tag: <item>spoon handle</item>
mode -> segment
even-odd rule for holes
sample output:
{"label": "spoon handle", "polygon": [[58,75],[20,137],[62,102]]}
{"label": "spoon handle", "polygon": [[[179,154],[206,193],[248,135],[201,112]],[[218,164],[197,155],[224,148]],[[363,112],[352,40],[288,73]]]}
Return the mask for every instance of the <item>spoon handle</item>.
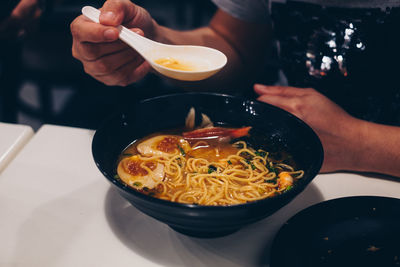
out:
{"label": "spoon handle", "polygon": [[[145,58],[144,53],[157,43],[136,33],[131,31],[127,28],[121,25],[117,27],[120,33],[119,38],[134,49]],[[90,6],[86,6],[82,8],[82,14],[94,22],[99,23],[100,10]]]}

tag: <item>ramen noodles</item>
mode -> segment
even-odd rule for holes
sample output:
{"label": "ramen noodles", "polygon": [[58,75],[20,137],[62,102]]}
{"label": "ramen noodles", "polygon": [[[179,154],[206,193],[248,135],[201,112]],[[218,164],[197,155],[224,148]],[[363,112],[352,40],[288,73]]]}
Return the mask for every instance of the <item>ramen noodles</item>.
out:
{"label": "ramen noodles", "polygon": [[118,177],[127,185],[143,193],[157,198],[175,202],[199,205],[236,205],[259,200],[277,195],[292,189],[296,181],[304,176],[304,171],[298,170],[284,161],[274,160],[268,152],[262,149],[255,148],[239,138],[249,134],[251,127],[237,128],[209,127],[188,132],[181,131],[157,133],[136,141],[123,152],[117,166]]}

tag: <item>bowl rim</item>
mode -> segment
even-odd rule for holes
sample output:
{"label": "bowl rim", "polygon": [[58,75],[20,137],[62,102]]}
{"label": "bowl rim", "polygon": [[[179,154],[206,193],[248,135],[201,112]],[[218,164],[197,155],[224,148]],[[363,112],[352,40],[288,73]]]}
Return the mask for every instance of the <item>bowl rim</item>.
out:
{"label": "bowl rim", "polygon": [[[252,100],[244,97],[212,92],[186,92],[182,93],[177,93],[161,95],[141,100],[136,104],[143,104],[160,99],[189,95],[195,96],[200,95],[219,97],[225,97],[238,100],[244,102],[254,103],[258,105],[264,105],[287,114],[295,120],[311,134],[316,142],[316,146],[318,146],[318,153],[320,156],[315,163],[317,172],[307,180],[299,180],[300,186],[295,186],[290,190],[275,196],[249,202],[238,204],[222,206],[200,205],[174,202],[153,197],[142,193],[121,182],[110,174],[103,171],[95,159],[94,150],[94,146],[97,133],[102,129],[113,119],[120,116],[124,116],[124,111],[118,111],[106,118],[96,131],[92,139],[92,155],[97,167],[106,179],[120,190],[144,201],[175,208],[218,211],[221,210],[232,210],[258,206],[266,203],[279,201],[283,198],[293,199],[297,195],[303,191],[307,186],[318,174],[322,166],[324,159],[324,150],[320,139],[313,129],[301,119],[285,110],[267,103],[256,100]],[[293,197],[287,197],[293,194]]]}

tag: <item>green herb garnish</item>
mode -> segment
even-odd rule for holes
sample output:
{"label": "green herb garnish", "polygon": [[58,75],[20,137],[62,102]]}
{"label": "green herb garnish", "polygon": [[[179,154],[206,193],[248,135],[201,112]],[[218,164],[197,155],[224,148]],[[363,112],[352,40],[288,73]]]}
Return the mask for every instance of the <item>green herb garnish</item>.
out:
{"label": "green herb garnish", "polygon": [[241,155],[241,156],[247,160],[249,160],[253,159],[253,157],[250,153],[246,152],[242,152]]}
{"label": "green herb garnish", "polygon": [[120,179],[119,175],[117,174],[115,174],[114,177],[114,179]]}
{"label": "green herb garnish", "polygon": [[142,185],[142,183],[138,182],[134,182],[133,185],[134,186],[138,187]]}
{"label": "green herb garnish", "polygon": [[293,185],[288,186],[285,190],[285,192],[286,192],[292,189],[293,187]]}
{"label": "green herb garnish", "polygon": [[217,171],[217,168],[215,166],[211,165],[209,165],[208,173],[210,174],[211,173]]}
{"label": "green herb garnish", "polygon": [[266,166],[269,171],[272,172],[274,172],[277,176],[278,174],[278,172],[275,167],[271,164],[269,163],[271,162],[267,162]]}
{"label": "green herb garnish", "polygon": [[256,151],[255,153],[256,155],[264,158],[267,154],[266,152],[262,151]]}
{"label": "green herb garnish", "polygon": [[246,163],[250,165],[253,170],[257,169],[256,168],[254,164],[249,160],[246,159]]}
{"label": "green herb garnish", "polygon": [[183,148],[178,144],[177,146],[183,156],[186,156],[186,154]]}
{"label": "green herb garnish", "polygon": [[229,160],[226,162],[230,165],[232,165],[232,162]]}

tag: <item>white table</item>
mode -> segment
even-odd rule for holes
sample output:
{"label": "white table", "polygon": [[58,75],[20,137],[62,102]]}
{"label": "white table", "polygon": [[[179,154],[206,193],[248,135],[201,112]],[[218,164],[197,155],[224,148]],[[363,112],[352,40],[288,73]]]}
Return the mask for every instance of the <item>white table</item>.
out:
{"label": "white table", "polygon": [[0,173],[12,160],[33,135],[34,134],[33,130],[30,126],[24,125],[13,124],[5,123],[0,123]]}
{"label": "white table", "polygon": [[297,212],[315,203],[328,199],[353,195],[375,195],[400,197],[400,181],[378,178],[345,173],[318,175],[302,194],[289,204],[270,217],[247,227],[229,236],[213,239],[199,239],[182,235],[172,230],[167,226],[141,213],[125,201],[109,184],[94,164],[91,153],[91,142],[94,132],[89,130],[56,126],[45,125],[39,131],[3,172],[0,177],[0,266],[36,267],[79,266],[211,266],[267,266],[269,250],[273,237],[284,222]]}

